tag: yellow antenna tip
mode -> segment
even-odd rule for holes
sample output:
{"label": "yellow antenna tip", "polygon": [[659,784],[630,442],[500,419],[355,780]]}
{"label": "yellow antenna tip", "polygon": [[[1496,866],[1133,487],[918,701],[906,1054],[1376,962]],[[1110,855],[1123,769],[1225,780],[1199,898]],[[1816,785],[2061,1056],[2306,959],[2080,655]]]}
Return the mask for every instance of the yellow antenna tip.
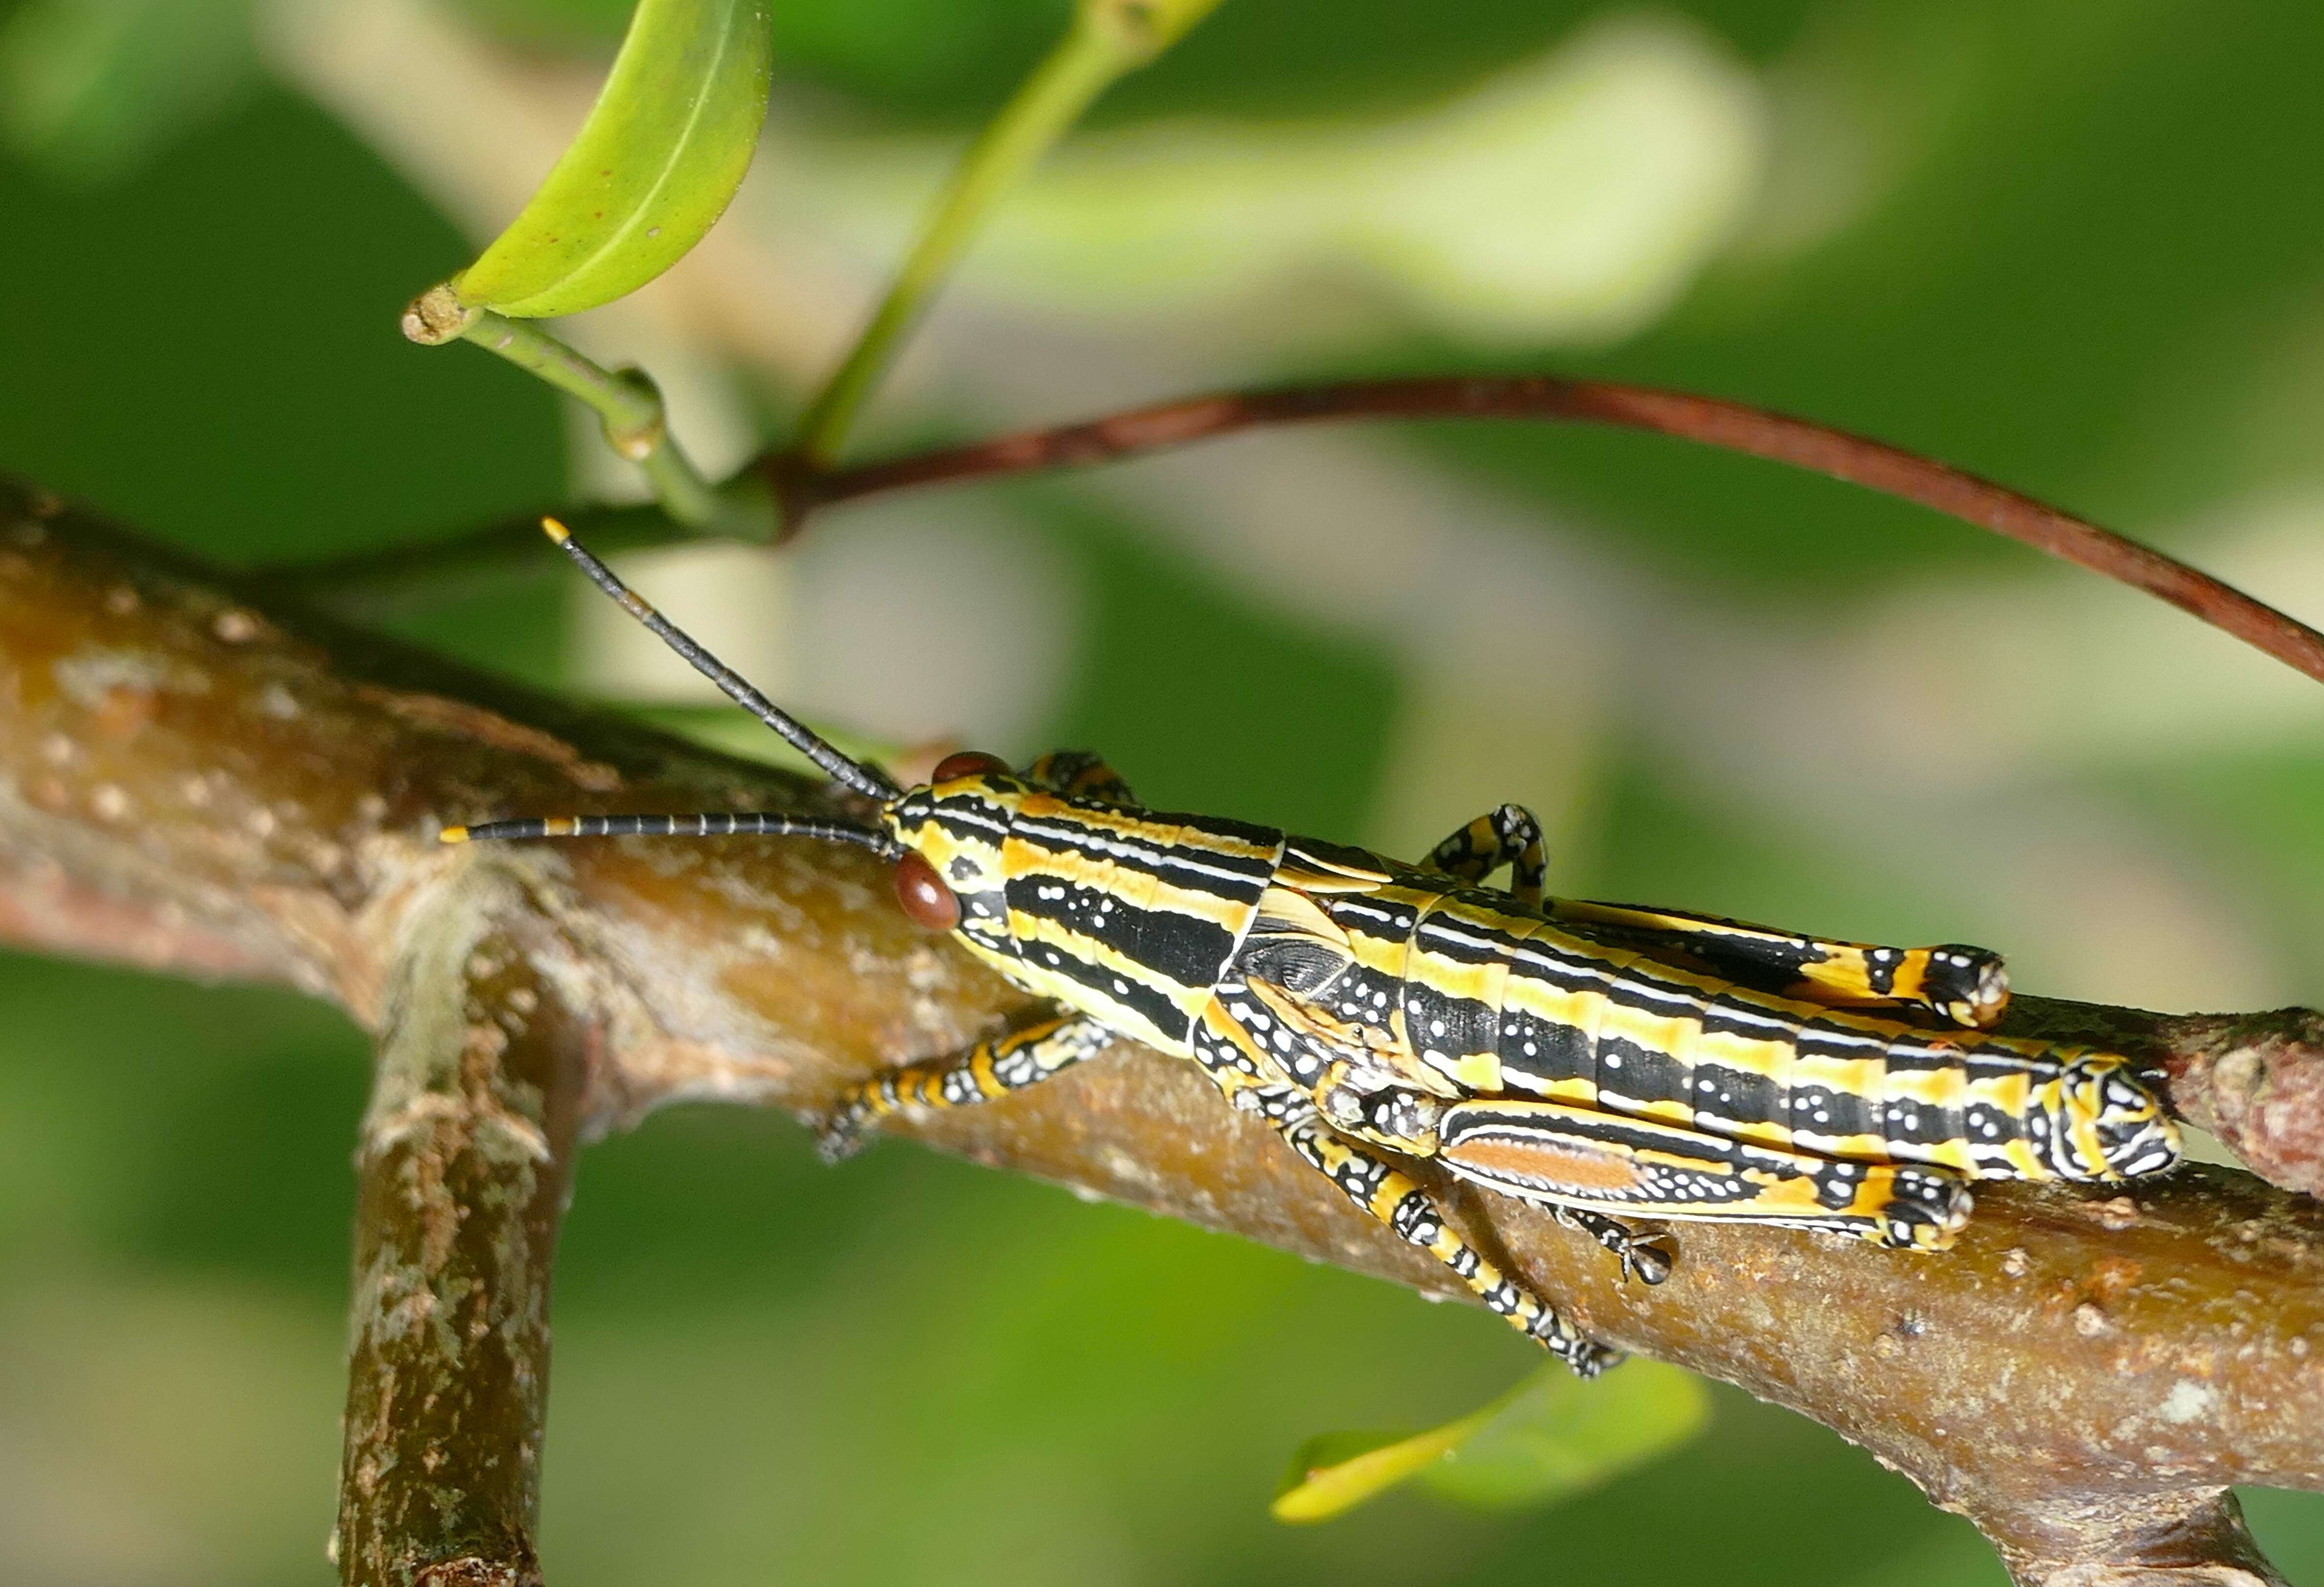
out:
{"label": "yellow antenna tip", "polygon": [[455,844],[468,842],[470,836],[469,828],[465,826],[448,826],[438,830],[439,844]]}
{"label": "yellow antenna tip", "polygon": [[570,532],[562,523],[553,517],[544,517],[541,521],[542,531],[554,541],[561,545],[570,539]]}

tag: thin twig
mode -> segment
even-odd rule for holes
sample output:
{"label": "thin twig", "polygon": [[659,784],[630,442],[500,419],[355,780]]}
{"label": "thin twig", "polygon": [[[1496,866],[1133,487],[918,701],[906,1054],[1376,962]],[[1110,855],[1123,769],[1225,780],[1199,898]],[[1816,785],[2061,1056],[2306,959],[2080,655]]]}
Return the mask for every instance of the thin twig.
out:
{"label": "thin twig", "polygon": [[1521,376],[1389,379],[1214,394],[1169,401],[1102,418],[831,472],[803,471],[780,457],[761,461],[780,501],[787,538],[818,507],[890,490],[1118,461],[1238,431],[1285,425],[1365,419],[1496,419],[1585,422],[1651,431],[1789,464],[1932,508],[2153,595],[2324,682],[2324,633],[2151,547],[1950,466],[1814,422],[1717,398],[1607,382]]}
{"label": "thin twig", "polygon": [[[2319,681],[2324,681],[2324,633],[2165,553],[1981,477],[1879,441],[1803,420],[1717,398],[1614,383],[1524,376],[1407,378],[1221,393],[1167,401],[1101,418],[835,470],[816,469],[793,453],[768,453],[748,467],[773,493],[785,541],[798,535],[818,510],[887,492],[1117,462],[1216,437],[1277,426],[1371,419],[1437,420],[1487,419],[1596,423],[1649,431],[1778,461],[1917,503],[2156,595]],[[553,557],[528,519],[429,546],[401,548],[270,571],[270,586],[346,610],[363,607],[375,585],[413,590],[442,573],[547,567]],[[621,527],[639,545],[686,539],[684,531],[666,522]]]}
{"label": "thin twig", "polygon": [[424,292],[406,308],[401,325],[407,338],[426,346],[462,339],[484,347],[584,404],[597,415],[609,448],[643,470],[659,504],[671,520],[698,533],[719,533],[740,539],[767,539],[775,529],[770,504],[760,491],[742,488],[741,478],[714,488],[695,466],[669,429],[664,400],[650,376],[635,368],[610,372],[530,319],[513,318],[461,303],[449,283]]}

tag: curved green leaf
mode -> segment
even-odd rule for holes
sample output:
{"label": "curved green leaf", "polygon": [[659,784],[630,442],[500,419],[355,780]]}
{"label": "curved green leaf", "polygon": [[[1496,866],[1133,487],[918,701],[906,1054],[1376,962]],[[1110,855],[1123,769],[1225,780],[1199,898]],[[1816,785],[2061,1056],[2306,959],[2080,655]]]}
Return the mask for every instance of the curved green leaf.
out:
{"label": "curved green leaf", "polygon": [[1545,1505],[1596,1486],[1669,1452],[1698,1433],[1709,1416],[1709,1398],[1700,1379],[1680,1369],[1650,1361],[1636,1361],[1599,1380],[1586,1384],[1558,1365],[1538,1370],[1491,1409],[1489,1415],[1443,1460],[1420,1473],[1425,1485],[1443,1497],[1479,1508]]}
{"label": "curved green leaf", "polygon": [[518,217],[453,284],[463,304],[524,318],[574,313],[614,300],[654,278],[688,251],[723,212],[746,171],[768,102],[773,37],[767,0],[641,0],[606,84],[580,132]]}
{"label": "curved green leaf", "polygon": [[1270,1509],[1277,1520],[1304,1524],[1332,1518],[1412,1477],[1449,1454],[1471,1419],[1465,1419],[1416,1435],[1401,1431],[1343,1431],[1321,1434],[1305,1441],[1295,1453]]}
{"label": "curved green leaf", "polygon": [[1414,1477],[1444,1498],[1476,1507],[1499,1508],[1546,1504],[1602,1482],[1672,1449],[1698,1432],[1708,1416],[1708,1396],[1693,1375],[1659,1363],[1639,1361],[1600,1382],[1584,1384],[1559,1364],[1545,1365],[1501,1398],[1471,1414],[1424,1433],[1336,1432],[1310,1438],[1296,1453],[1270,1509],[1280,1521],[1312,1522],[1331,1518]]}

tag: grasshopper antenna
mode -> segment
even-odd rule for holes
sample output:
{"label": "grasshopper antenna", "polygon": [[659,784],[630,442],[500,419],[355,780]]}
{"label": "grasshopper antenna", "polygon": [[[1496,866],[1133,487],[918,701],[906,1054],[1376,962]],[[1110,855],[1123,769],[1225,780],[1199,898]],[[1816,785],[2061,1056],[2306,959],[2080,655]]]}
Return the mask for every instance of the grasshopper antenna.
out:
{"label": "grasshopper antenna", "polygon": [[881,771],[851,759],[782,710],[624,585],[612,570],[571,536],[568,529],[553,518],[543,518],[541,526],[549,538],[606,594],[750,714],[792,745],[836,781],[883,805],[899,797],[902,790]]}
{"label": "grasshopper antenna", "polygon": [[871,849],[887,858],[895,858],[902,847],[885,832],[848,823],[770,812],[735,812],[686,815],[619,815],[512,819],[444,827],[438,836],[447,844],[479,841],[626,835],[705,837],[752,835],[803,836],[847,843]]}
{"label": "grasshopper antenna", "polygon": [[[728,696],[837,781],[884,805],[900,797],[901,790],[879,770],[851,759],[782,710],[634,593],[554,518],[543,518],[543,531],[603,590]],[[897,858],[903,847],[886,831],[852,823],[772,812],[726,812],[684,815],[583,816],[501,820],[442,828],[438,836],[443,843],[563,837],[639,835],[707,837],[750,835],[805,836],[864,846],[887,858]]]}

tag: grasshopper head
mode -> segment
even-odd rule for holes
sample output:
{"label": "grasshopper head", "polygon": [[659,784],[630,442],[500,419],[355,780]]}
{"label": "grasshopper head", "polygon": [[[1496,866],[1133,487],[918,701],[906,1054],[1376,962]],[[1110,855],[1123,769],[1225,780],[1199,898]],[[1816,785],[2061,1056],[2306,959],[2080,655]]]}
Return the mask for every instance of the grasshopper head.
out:
{"label": "grasshopper head", "polygon": [[928,784],[908,789],[882,808],[882,824],[905,851],[896,871],[898,902],[916,923],[934,931],[959,930],[974,941],[999,953],[1010,953],[1001,848],[1020,805],[1033,787],[994,755],[961,752],[938,763]]}

